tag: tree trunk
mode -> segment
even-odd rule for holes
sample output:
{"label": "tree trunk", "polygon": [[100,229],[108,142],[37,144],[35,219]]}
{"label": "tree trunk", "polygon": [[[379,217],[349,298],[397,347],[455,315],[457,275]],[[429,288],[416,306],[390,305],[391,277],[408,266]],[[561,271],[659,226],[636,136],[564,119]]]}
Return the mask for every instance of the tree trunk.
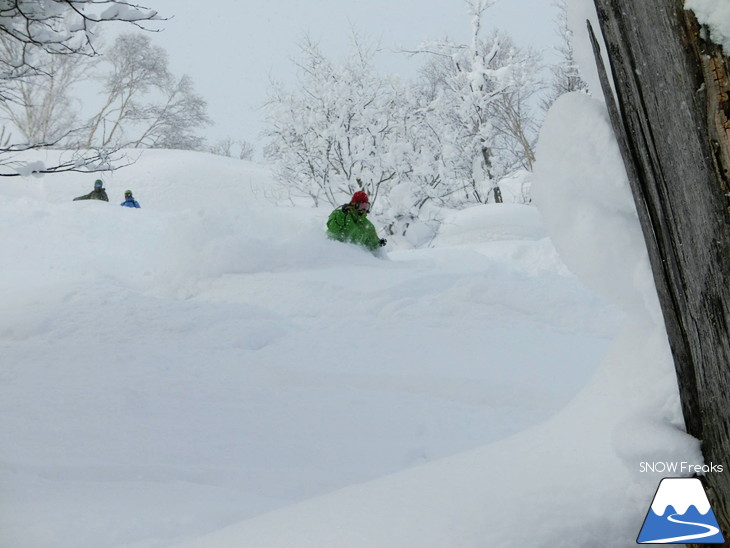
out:
{"label": "tree trunk", "polygon": [[683,0],[594,0],[611,64],[617,104],[608,85],[604,83],[604,93],[624,159],[645,238],[677,373],[683,412],[688,432],[700,440],[706,462],[724,466],[724,473],[711,473],[702,478],[726,540],[730,534],[730,323],[730,121],[730,100],[729,61],[718,46],[704,40],[694,14],[683,10]]}
{"label": "tree trunk", "polygon": [[[488,201],[489,192],[493,192],[495,203],[503,203],[502,193],[500,188],[493,178],[492,174],[491,151],[483,142],[481,149],[482,157],[486,174],[488,180],[492,182],[492,188],[487,194],[487,203]],[[478,194],[476,199],[479,199]]]}

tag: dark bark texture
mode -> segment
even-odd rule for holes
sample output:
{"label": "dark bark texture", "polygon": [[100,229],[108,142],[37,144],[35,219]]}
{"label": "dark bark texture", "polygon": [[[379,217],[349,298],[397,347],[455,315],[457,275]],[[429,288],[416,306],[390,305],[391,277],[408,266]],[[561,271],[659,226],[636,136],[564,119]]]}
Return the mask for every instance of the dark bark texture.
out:
{"label": "dark bark texture", "polygon": [[711,43],[691,12],[683,10],[683,0],[594,0],[612,70],[615,98],[606,79],[601,83],[630,181],[645,238],[675,364],[687,431],[701,441],[706,463],[723,464],[724,473],[714,473],[702,478],[727,541],[730,537],[730,303],[730,101],[729,59],[717,45]]}

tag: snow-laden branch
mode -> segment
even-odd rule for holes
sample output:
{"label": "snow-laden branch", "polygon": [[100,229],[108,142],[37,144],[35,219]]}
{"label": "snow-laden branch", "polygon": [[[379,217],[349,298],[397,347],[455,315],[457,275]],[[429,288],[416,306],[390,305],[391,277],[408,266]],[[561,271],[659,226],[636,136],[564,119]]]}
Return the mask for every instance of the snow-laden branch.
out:
{"label": "snow-laden branch", "polygon": [[81,151],[74,151],[69,160],[61,160],[49,166],[45,162],[38,160],[27,160],[19,153],[45,148],[39,145],[25,147],[19,146],[8,148],[0,148],[0,177],[28,177],[33,176],[38,177],[48,174],[67,172],[92,173],[113,171],[133,164],[137,159],[131,159],[119,150],[111,149],[96,149]]}
{"label": "snow-laden branch", "polygon": [[0,5],[0,35],[7,37],[23,45],[18,56],[14,59],[6,59],[5,63],[19,72],[22,67],[33,67],[32,52],[28,47],[35,47],[54,54],[67,54],[96,55],[95,43],[96,35],[95,29],[98,24],[116,22],[131,24],[146,30],[157,30],[144,24],[165,19],[155,10],[123,0],[4,0]]}

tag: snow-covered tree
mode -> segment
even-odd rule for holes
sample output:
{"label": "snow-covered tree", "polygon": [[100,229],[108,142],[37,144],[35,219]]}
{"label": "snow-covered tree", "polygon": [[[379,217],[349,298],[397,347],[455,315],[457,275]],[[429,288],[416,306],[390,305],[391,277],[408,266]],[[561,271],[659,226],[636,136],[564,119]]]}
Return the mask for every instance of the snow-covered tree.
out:
{"label": "snow-covered tree", "polygon": [[333,205],[340,203],[343,197],[359,189],[367,191],[374,202],[387,184],[393,181],[404,166],[400,154],[403,150],[398,141],[398,83],[391,78],[379,76],[373,68],[372,59],[374,51],[355,39],[353,52],[339,65],[325,57],[310,39],[301,44],[299,83],[293,92],[280,85],[274,85],[267,103],[267,119],[269,126],[265,133],[269,140],[266,151],[267,157],[277,162],[277,175],[287,184],[313,199],[316,204],[323,200]]}
{"label": "snow-covered tree", "polygon": [[539,121],[533,109],[533,97],[543,89],[543,83],[538,75],[540,70],[540,56],[531,49],[524,50],[515,46],[511,39],[503,37],[498,51],[493,61],[494,66],[508,67],[508,77],[501,92],[490,105],[494,153],[505,166],[507,171],[513,171],[515,167],[531,171],[535,160],[534,151],[538,135]]}
{"label": "snow-covered tree", "polygon": [[364,189],[380,204],[375,210],[389,218],[388,232],[403,235],[416,224],[437,224],[440,207],[462,207],[468,203],[501,202],[500,179],[521,169],[530,169],[534,158],[533,148],[537,133],[536,121],[531,108],[533,95],[541,89],[538,54],[517,47],[510,38],[494,31],[486,40],[482,37],[483,14],[494,0],[472,0],[467,3],[472,19],[472,40],[470,44],[443,42],[427,45],[416,53],[428,54],[418,83],[405,85],[396,78],[380,75],[373,69],[373,52],[356,41],[354,51],[339,64],[325,57],[311,40],[302,44],[297,85],[292,89],[274,84],[267,104],[268,144],[264,154],[275,163],[277,177],[290,188],[313,199],[314,203],[338,204],[355,190]]}
{"label": "snow-covered tree", "polygon": [[235,139],[229,136],[218,141],[216,143],[209,147],[208,151],[214,154],[227,157],[234,157],[243,160],[253,160],[255,149],[251,143],[244,139]]}
{"label": "snow-covered tree", "polygon": [[463,177],[458,174],[459,159],[463,151],[459,149],[460,143],[454,141],[450,128],[444,126],[444,115],[448,109],[445,97],[437,91],[434,79],[426,79],[419,85],[411,85],[401,95],[403,103],[400,107],[399,130],[400,140],[406,148],[401,154],[402,162],[407,166],[401,170],[398,193],[401,197],[405,193],[412,197],[400,203],[408,203],[413,216],[417,215],[424,206],[430,203],[440,206],[459,208],[468,200],[468,184]]}
{"label": "snow-covered tree", "polygon": [[255,152],[255,148],[251,143],[244,139],[237,140],[238,150],[238,158],[242,160],[252,160],[254,156]]}
{"label": "snow-covered tree", "polygon": [[533,149],[536,136],[536,122],[530,106],[530,99],[542,86],[539,77],[539,56],[532,51],[518,48],[510,38],[496,31],[486,38],[481,37],[485,12],[496,0],[468,0],[466,3],[472,26],[472,41],[468,44],[458,44],[447,41],[423,45],[417,53],[429,54],[429,58],[422,71],[425,87],[432,96],[432,103],[425,108],[431,110],[429,125],[433,126],[441,146],[439,150],[444,178],[462,182],[463,199],[476,202],[501,201],[501,193],[498,184],[500,179],[519,168],[530,168],[534,157]]}
{"label": "snow-covered tree", "polygon": [[567,13],[567,0],[554,0],[553,4],[558,10],[556,21],[556,31],[560,40],[558,45],[553,48],[558,56],[558,62],[550,67],[552,78],[549,85],[549,93],[541,100],[541,107],[547,111],[557,98],[566,93],[578,91],[587,92],[588,87],[581,77],[574,54],[573,43],[573,32],[568,28]]}

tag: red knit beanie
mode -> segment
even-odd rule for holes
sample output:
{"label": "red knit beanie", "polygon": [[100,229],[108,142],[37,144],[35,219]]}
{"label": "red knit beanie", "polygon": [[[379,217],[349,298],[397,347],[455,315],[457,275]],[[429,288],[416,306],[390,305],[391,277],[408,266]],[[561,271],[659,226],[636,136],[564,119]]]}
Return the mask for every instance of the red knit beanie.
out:
{"label": "red knit beanie", "polygon": [[360,203],[361,202],[365,202],[369,203],[369,199],[367,195],[364,191],[358,191],[353,194],[351,201],[352,204]]}

